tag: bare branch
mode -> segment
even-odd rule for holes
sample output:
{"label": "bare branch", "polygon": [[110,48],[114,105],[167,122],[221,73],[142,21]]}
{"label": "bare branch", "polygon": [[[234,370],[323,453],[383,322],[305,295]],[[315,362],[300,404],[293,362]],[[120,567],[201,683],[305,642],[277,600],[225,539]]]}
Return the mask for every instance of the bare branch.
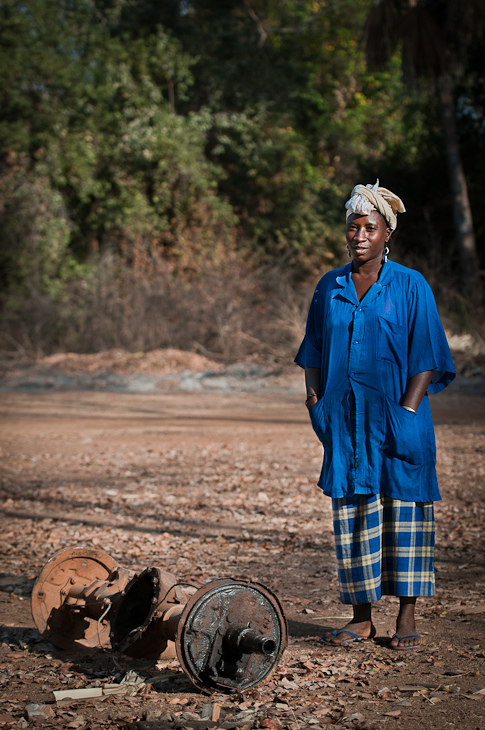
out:
{"label": "bare branch", "polygon": [[264,44],[267,38],[268,33],[266,31],[261,21],[247,0],[245,0],[245,6],[250,17],[255,21],[258,31],[260,37],[258,45],[261,48]]}

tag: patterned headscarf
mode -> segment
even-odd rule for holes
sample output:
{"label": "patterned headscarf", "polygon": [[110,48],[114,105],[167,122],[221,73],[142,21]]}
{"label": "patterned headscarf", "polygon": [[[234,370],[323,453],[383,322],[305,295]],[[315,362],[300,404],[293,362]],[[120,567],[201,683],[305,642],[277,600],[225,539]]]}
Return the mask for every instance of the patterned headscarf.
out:
{"label": "patterned headscarf", "polygon": [[379,186],[379,179],[373,186],[369,184],[365,186],[361,184],[356,185],[352,191],[351,198],[346,202],[345,206],[347,210],[346,218],[355,213],[366,215],[375,210],[382,214],[392,231],[394,231],[397,225],[397,212],[403,213],[405,210],[404,204],[400,198],[387,189]]}

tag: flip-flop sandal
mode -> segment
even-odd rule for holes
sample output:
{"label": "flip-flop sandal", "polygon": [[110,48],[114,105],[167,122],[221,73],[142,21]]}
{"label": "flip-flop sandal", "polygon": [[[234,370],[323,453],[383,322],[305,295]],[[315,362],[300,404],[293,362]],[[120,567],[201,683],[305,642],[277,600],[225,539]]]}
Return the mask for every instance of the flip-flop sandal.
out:
{"label": "flip-flop sandal", "polygon": [[341,643],[336,643],[327,640],[322,636],[319,641],[320,643],[334,647],[338,647],[348,645],[355,642],[360,642],[370,640],[374,638],[376,630],[373,624],[371,630],[369,637],[363,637],[348,629],[333,630],[332,635],[335,638],[341,634],[348,634],[350,638],[344,639]]}
{"label": "flip-flop sandal", "polygon": [[400,650],[415,649],[421,646],[421,642],[422,638],[419,634],[410,634],[401,636],[396,633],[391,637],[391,641],[397,638],[399,643],[402,639],[411,638],[416,638],[420,640],[420,644],[415,644],[408,646],[390,646],[394,650]]}

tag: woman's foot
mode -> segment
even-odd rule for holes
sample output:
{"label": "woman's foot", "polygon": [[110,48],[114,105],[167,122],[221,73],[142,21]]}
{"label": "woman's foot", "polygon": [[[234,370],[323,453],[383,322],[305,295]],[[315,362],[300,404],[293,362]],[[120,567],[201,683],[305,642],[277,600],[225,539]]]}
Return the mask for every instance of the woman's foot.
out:
{"label": "woman's foot", "polygon": [[335,646],[344,645],[357,641],[374,638],[376,630],[371,620],[357,622],[351,621],[341,629],[325,633],[321,640],[323,643],[335,645]]}
{"label": "woman's foot", "polygon": [[391,639],[390,646],[394,649],[404,649],[418,647],[421,643],[421,637],[416,632],[415,617],[414,613],[416,598],[401,598],[399,614],[396,623],[396,632]]}
{"label": "woman's foot", "polygon": [[395,650],[406,649],[410,649],[417,648],[421,645],[421,641],[422,637],[418,634],[412,634],[400,635],[395,633],[391,639],[391,648]]}

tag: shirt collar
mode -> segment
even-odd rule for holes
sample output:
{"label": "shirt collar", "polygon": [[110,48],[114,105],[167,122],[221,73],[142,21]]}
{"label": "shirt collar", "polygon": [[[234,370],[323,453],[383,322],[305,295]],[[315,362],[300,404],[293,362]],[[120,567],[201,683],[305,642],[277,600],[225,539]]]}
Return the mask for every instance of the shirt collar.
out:
{"label": "shirt collar", "polygon": [[[334,292],[354,304],[359,303],[351,276],[351,262],[343,268],[341,275],[336,278],[336,283],[342,288]],[[383,265],[379,278],[371,288],[365,298],[365,304],[374,299],[383,287],[389,284],[394,275],[393,262],[387,260]]]}

